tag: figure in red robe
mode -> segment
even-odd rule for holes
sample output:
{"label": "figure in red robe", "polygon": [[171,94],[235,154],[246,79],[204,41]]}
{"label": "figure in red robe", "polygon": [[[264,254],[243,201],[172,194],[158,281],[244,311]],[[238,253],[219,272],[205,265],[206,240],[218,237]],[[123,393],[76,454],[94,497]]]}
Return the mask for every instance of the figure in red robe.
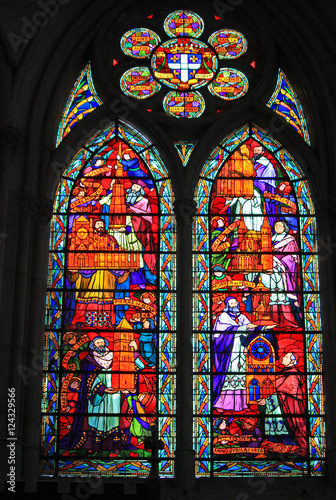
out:
{"label": "figure in red robe", "polygon": [[289,452],[303,456],[307,456],[307,429],[305,417],[306,409],[304,394],[304,379],[297,367],[299,360],[299,355],[294,345],[288,345],[280,361],[285,368],[276,376],[276,392],[267,398],[258,400],[258,405],[265,409],[265,433],[267,440],[267,445],[270,451],[288,452],[289,446],[293,449]]}

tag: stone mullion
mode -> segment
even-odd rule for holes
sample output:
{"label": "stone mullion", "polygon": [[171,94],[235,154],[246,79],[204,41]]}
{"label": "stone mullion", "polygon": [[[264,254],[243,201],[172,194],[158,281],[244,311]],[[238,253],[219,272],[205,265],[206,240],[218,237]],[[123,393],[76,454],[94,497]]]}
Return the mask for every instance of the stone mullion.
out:
{"label": "stone mullion", "polygon": [[[32,230],[36,204],[36,197],[31,194],[18,195],[17,202],[19,209],[19,222],[17,230],[15,234],[18,242],[15,272],[14,304],[12,328],[13,336],[13,341],[11,347],[10,358],[9,387],[15,388],[16,402],[16,426],[15,433],[17,438],[16,447],[16,475],[17,479],[22,478],[22,450],[25,440],[23,432],[25,415],[24,412],[24,396],[26,392],[25,384],[26,384],[27,355],[25,347],[25,343],[27,331],[27,319],[29,315],[27,308],[29,297],[29,280],[30,276],[29,265]],[[13,234],[10,238],[14,238]]]}
{"label": "stone mullion", "polygon": [[25,390],[23,433],[26,437],[22,457],[22,475],[26,483],[26,491],[36,492],[36,483],[38,479],[41,425],[41,399],[43,368],[44,334],[45,300],[47,276],[48,242],[48,227],[52,214],[52,201],[37,199],[35,223],[32,232],[32,254],[30,274],[29,303],[29,324],[27,328],[26,345],[26,359],[30,372],[29,382]]}
{"label": "stone mullion", "polygon": [[178,486],[186,490],[193,487],[195,470],[195,456],[193,448],[193,402],[192,327],[192,218],[195,212],[194,204],[188,200],[183,200],[175,202],[175,207],[177,219],[177,328],[176,351],[177,366],[176,373],[176,400],[177,404],[176,413],[176,482]]}

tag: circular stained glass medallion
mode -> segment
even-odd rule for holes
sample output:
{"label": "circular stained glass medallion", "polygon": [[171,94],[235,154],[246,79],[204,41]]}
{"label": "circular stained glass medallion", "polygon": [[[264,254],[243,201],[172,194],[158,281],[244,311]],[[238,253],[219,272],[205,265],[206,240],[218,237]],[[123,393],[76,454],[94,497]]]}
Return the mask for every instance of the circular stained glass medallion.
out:
{"label": "circular stained glass medallion", "polygon": [[205,108],[205,103],[203,98],[199,92],[184,92],[170,91],[164,99],[163,104],[165,110],[168,114],[177,118],[198,118],[203,112]]}
{"label": "circular stained glass medallion", "polygon": [[209,39],[209,43],[216,51],[220,59],[235,59],[241,56],[246,52],[248,44],[246,38],[242,34],[238,32],[233,30],[220,30],[212,34]]}
{"label": "circular stained glass medallion", "polygon": [[172,37],[183,36],[187,36],[196,38],[202,34],[204,27],[204,23],[200,16],[190,11],[183,10],[181,11],[176,11],[167,16],[164,22],[164,28],[167,34]]}
{"label": "circular stained glass medallion", "polygon": [[163,43],[154,50],[151,60],[151,66],[155,77],[162,83],[174,89],[185,91],[196,89],[209,83],[214,77],[216,73],[218,65],[218,61],[217,56],[213,48],[202,42],[188,37],[181,37]]}
{"label": "circular stained glass medallion", "polygon": [[269,345],[265,342],[261,341],[256,341],[253,345],[251,349],[251,353],[253,357],[259,360],[262,360],[267,358],[270,354],[270,349]]}
{"label": "circular stained glass medallion", "polygon": [[148,29],[144,28],[137,28],[129,31],[124,34],[121,39],[120,44],[123,51],[126,55],[136,58],[145,58],[149,57],[152,51],[160,42],[160,37],[154,32]]}
{"label": "circular stained glass medallion", "polygon": [[149,69],[145,67],[135,67],[125,72],[121,78],[120,83],[121,89],[128,95],[134,97],[138,99],[145,99],[153,95],[160,90],[161,86],[153,77]]}
{"label": "circular stained glass medallion", "polygon": [[229,68],[224,68],[219,71],[216,77],[213,81],[209,86],[209,91],[215,96],[225,100],[233,100],[241,97],[247,93],[248,87],[248,81],[246,76],[241,72],[237,70]]}

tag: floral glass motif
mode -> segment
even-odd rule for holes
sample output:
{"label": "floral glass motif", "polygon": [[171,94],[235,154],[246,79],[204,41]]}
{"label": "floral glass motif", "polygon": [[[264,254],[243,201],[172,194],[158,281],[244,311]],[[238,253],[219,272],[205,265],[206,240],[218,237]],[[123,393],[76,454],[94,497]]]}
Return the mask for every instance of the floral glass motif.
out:
{"label": "floral glass motif", "polygon": [[286,120],[304,139],[310,145],[310,140],[306,121],[301,104],[292,86],[281,69],[279,69],[277,84],[272,96],[267,104],[267,105]]}
{"label": "floral glass motif", "polygon": [[214,47],[220,59],[235,59],[241,56],[246,52],[247,48],[247,41],[245,37],[240,33],[236,31],[232,30],[225,30],[227,29],[217,31],[210,36],[208,41],[210,45]]}
{"label": "floral glass motif", "polygon": [[172,91],[165,96],[163,105],[166,112],[172,116],[179,118],[196,118],[202,114],[205,106],[204,100],[199,92],[182,92]]}
{"label": "floral glass motif", "polygon": [[65,107],[59,127],[57,136],[56,145],[58,146],[64,138],[80,120],[84,118],[84,117],[102,104],[102,102],[96,91],[93,83],[90,62],[84,69],[76,82]]}
{"label": "floral glass motif", "polygon": [[182,10],[184,11],[177,11],[172,13],[165,19],[164,24],[164,28],[167,34],[171,37],[184,37],[184,36],[197,38],[202,34],[204,27],[203,21],[200,16],[190,11]]}
{"label": "floral glass motif", "polygon": [[248,87],[248,81],[244,74],[240,71],[229,68],[224,68],[219,71],[216,77],[208,87],[211,94],[225,100],[233,100],[241,97],[247,93]]}
{"label": "floral glass motif", "polygon": [[156,150],[145,137],[124,123],[116,123],[97,134],[77,153],[63,174],[56,193],[51,228],[49,270],[46,317],[45,356],[42,409],[41,469],[42,475],[149,475],[151,452],[144,448],[144,439],[150,436],[155,424],[164,449],[160,450],[160,474],[167,477],[173,474],[175,431],[175,281],[175,221],[173,213],[173,197],[167,172]]}
{"label": "floral glass motif", "polygon": [[123,91],[128,95],[134,97],[138,99],[145,99],[150,97],[156,93],[160,90],[161,86],[153,77],[147,67],[136,67],[125,72],[121,78],[120,85]]}
{"label": "floral glass motif", "polygon": [[322,344],[315,214],[304,175],[294,159],[262,129],[250,124],[234,132],[215,149],[202,170],[195,197],[197,209],[193,227],[194,319],[194,393],[196,469],[197,476],[238,476],[269,475],[282,476],[323,475],[325,471],[325,438],[322,369]]}
{"label": "floral glass motif", "polygon": [[[209,44],[198,39],[202,33],[204,25],[203,21],[197,14],[184,10],[169,14],[164,22],[164,29],[171,39],[162,42],[158,39],[156,45],[150,47],[151,51],[143,52],[143,58],[150,58],[150,70],[156,81],[175,90],[175,93],[168,93],[163,101],[164,110],[171,116],[179,118],[195,118],[200,117],[205,108],[205,102],[200,93],[191,92],[204,86],[208,86],[211,93],[216,97],[226,100],[236,99],[244,95],[248,89],[248,80],[242,72],[229,68],[223,68],[218,74],[218,62],[220,58],[235,59],[242,56],[247,49],[247,41],[242,34],[233,30],[221,30],[210,36]],[[142,27],[143,33],[138,29],[128,31],[121,39],[121,46],[125,53],[139,59],[137,42],[142,36],[146,45],[147,41],[147,31],[152,33],[151,41],[154,45],[154,33]],[[138,99],[145,98],[143,94],[136,91],[129,91],[123,79],[120,86],[124,92]],[[133,68],[134,76],[138,72],[144,71],[146,68]],[[185,109],[179,109],[178,103],[185,101]],[[125,50],[126,41],[130,45],[130,49]],[[185,99],[186,95],[192,104],[191,106]],[[155,92],[145,95],[149,98]],[[133,45],[131,36],[135,40]],[[155,91],[159,90],[159,86]]]}
{"label": "floral glass motif", "polygon": [[160,37],[156,33],[151,30],[144,28],[139,28],[137,29],[133,29],[124,34],[121,40],[121,47],[124,53],[132,57],[141,59],[143,58],[147,58],[160,41]]}

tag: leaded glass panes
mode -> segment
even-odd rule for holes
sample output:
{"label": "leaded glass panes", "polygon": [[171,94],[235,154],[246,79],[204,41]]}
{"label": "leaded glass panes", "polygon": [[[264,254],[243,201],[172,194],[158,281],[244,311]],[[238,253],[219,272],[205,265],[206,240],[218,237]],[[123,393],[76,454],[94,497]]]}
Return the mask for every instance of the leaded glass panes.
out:
{"label": "leaded glass panes", "polygon": [[304,139],[310,145],[310,141],[309,134],[305,116],[299,99],[294,89],[286,76],[280,68],[279,70],[277,83],[275,89],[267,105],[286,120]]}
{"label": "leaded glass panes", "polygon": [[138,99],[145,99],[155,94],[162,87],[159,83],[153,79],[149,69],[145,67],[135,67],[125,72],[120,81],[120,85],[125,94]]}
{"label": "leaded glass panes", "polygon": [[70,475],[94,474],[107,475],[147,475],[150,469],[151,451],[143,445],[156,426],[163,446],[159,468],[161,476],[173,475],[175,436],[175,330],[176,325],[175,274],[175,218],[173,212],[173,197],[166,169],[158,153],[144,136],[124,124],[112,125],[95,136],[73,159],[61,179],[56,193],[51,224],[49,271],[46,318],[46,334],[42,410],[41,472],[45,474]]}
{"label": "leaded glass panes", "polygon": [[164,22],[164,28],[167,34],[171,37],[185,36],[197,38],[202,34],[204,27],[203,21],[200,16],[193,12],[185,10],[176,11],[167,16]]}
{"label": "leaded glass panes", "polygon": [[87,115],[102,104],[102,101],[99,97],[94,86],[92,76],[90,62],[82,72],[75,84],[63,112],[62,118],[60,122],[57,136],[56,145],[58,146],[64,138],[72,129],[75,125]]}
{"label": "leaded glass panes", "polygon": [[216,53],[213,48],[209,46],[205,43],[190,37],[183,37],[183,38],[168,40],[157,47],[152,54],[151,65],[154,75],[158,80],[168,87],[182,91],[193,90],[208,84],[214,77],[216,73],[218,65],[218,61]]}
{"label": "leaded glass panes", "polygon": [[156,33],[151,30],[144,28],[137,29],[133,29],[124,34],[121,40],[121,48],[125,54],[135,58],[140,58],[140,59],[148,57],[155,46],[160,42],[160,38]]}
{"label": "leaded glass panes", "polygon": [[181,92],[173,91],[168,93],[164,99],[163,104],[164,109],[168,114],[177,118],[196,118],[200,116],[203,112],[205,107],[205,103],[203,98],[201,94],[197,91],[191,92]]}
{"label": "leaded glass panes", "polygon": [[221,68],[216,77],[213,81],[209,86],[210,93],[222,99],[226,100],[230,100],[237,99],[245,95],[248,89],[248,81],[245,75],[240,71],[229,68]]}
{"label": "leaded glass panes", "polygon": [[212,154],[202,170],[195,197],[197,209],[193,227],[194,319],[194,442],[196,453],[196,475],[201,476],[282,475],[323,475],[325,442],[322,373],[322,347],[318,269],[314,210],[304,175],[292,157],[264,131],[255,126],[246,126],[230,135]]}
{"label": "leaded glass panes", "polygon": [[209,42],[216,50],[220,59],[235,59],[239,57],[245,53],[247,49],[247,41],[245,37],[240,33],[233,30],[224,29],[214,32],[209,38]]}

